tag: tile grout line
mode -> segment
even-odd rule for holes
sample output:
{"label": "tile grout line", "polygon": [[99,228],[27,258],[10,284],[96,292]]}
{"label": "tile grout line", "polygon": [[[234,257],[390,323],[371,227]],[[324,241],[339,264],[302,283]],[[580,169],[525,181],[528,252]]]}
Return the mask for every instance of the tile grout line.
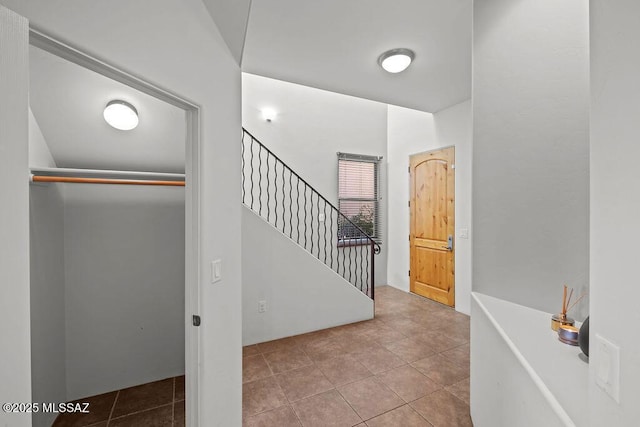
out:
{"label": "tile grout line", "polygon": [[174,427],[175,425],[175,406],[176,386],[176,377],[174,377],[173,380],[173,390],[172,403],[172,407],[171,414],[172,412],[171,419],[171,426]]}
{"label": "tile grout line", "polygon": [[116,403],[117,403],[120,392],[120,390],[118,390],[115,397],[114,402],[113,404],[107,420],[107,427],[108,427],[111,421],[112,416],[115,409]]}
{"label": "tile grout line", "polygon": [[173,402],[168,402],[170,403],[165,403],[161,405],[152,407],[146,408],[145,409],[133,412],[113,418],[112,420],[117,420],[128,417],[133,415],[137,415],[142,413],[154,410],[165,407],[166,406],[173,405]]}

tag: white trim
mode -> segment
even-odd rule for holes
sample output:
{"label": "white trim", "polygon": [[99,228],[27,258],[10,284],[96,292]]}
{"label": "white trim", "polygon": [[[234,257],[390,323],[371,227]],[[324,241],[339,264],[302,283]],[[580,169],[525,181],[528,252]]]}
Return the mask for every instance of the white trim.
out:
{"label": "white trim", "polygon": [[57,40],[31,25],[29,32],[29,44],[147,94],[184,110],[186,114],[186,123],[187,133],[185,139],[186,152],[185,163],[185,299],[185,358],[187,407],[186,414],[186,426],[199,426],[201,415],[200,358],[200,328],[192,326],[192,315],[200,315],[201,294],[200,289],[200,240],[201,220],[200,216],[201,204],[200,190],[201,176],[199,157],[201,149],[201,114],[199,105],[185,98],[152,83],[134,74],[115,67],[102,60]]}

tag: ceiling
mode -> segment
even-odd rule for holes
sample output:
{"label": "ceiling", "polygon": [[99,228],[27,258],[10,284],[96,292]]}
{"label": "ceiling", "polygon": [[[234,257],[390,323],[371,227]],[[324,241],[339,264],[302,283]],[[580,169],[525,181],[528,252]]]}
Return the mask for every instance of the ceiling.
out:
{"label": "ceiling", "polygon": [[[31,46],[30,51],[30,106],[58,167],[184,173],[185,164],[186,119],[185,111],[87,69]],[[121,99],[135,106],[139,115],[139,126],[132,131],[119,131],[108,125],[103,118],[103,110],[107,103],[114,99]]]}
{"label": "ceiling", "polygon": [[[242,62],[243,71],[286,81],[429,112],[435,112],[471,98],[471,76],[472,0],[324,0],[320,1],[282,0],[252,0]],[[377,57],[388,49],[406,47],[415,51],[416,57],[410,68],[399,74],[388,74],[377,65]]]}
{"label": "ceiling", "polygon": [[251,0],[202,0],[209,12],[213,20],[216,24],[230,51],[238,64],[241,63],[243,49]]}

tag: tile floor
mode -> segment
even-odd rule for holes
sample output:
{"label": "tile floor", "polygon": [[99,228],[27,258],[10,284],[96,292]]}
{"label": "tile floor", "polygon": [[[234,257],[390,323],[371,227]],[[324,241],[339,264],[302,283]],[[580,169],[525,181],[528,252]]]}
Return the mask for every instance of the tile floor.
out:
{"label": "tile floor", "polygon": [[296,426],[329,426],[410,427],[415,426],[452,427],[472,425],[469,412],[469,317],[429,300],[385,286],[376,289],[376,319],[245,347],[243,351],[243,426],[279,427]]}
{"label": "tile floor", "polygon": [[90,413],[86,414],[78,413],[59,414],[52,427],[177,427],[183,427],[185,423],[185,408],[184,375],[95,396],[77,400],[76,402],[88,402]]}

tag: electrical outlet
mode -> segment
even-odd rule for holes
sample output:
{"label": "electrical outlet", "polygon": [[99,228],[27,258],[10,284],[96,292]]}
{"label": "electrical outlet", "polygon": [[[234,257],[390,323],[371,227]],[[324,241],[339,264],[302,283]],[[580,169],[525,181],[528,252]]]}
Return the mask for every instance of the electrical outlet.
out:
{"label": "electrical outlet", "polygon": [[620,350],[618,346],[608,341],[596,333],[595,345],[596,351],[593,358],[596,363],[596,384],[619,404],[619,379],[620,357]]}
{"label": "electrical outlet", "polygon": [[261,300],[260,302],[259,300],[258,311],[260,313],[265,313],[267,310],[267,304],[266,300]]}

